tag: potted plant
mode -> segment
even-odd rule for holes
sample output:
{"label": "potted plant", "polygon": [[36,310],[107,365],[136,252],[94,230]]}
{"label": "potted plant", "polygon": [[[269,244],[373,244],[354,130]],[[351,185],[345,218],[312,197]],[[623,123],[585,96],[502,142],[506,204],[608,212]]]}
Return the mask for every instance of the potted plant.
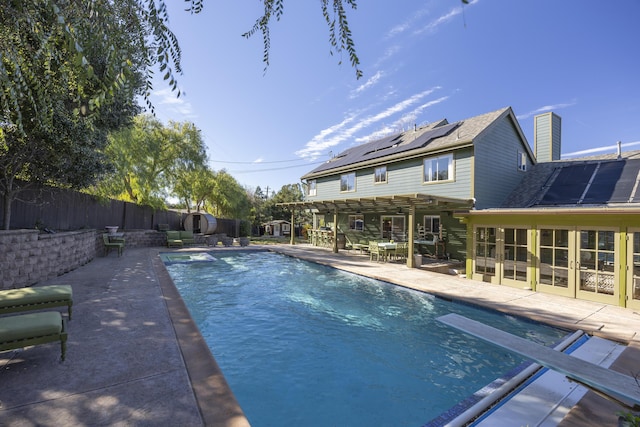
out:
{"label": "potted plant", "polygon": [[618,427],[640,427],[640,415],[630,412],[625,412],[621,411],[616,413],[618,416]]}

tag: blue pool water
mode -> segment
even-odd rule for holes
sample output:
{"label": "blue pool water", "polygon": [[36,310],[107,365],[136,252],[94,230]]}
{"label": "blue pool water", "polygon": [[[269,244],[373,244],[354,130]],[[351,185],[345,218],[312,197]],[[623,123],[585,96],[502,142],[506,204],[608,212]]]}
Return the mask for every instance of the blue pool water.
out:
{"label": "blue pool water", "polygon": [[566,335],[565,331],[466,305],[451,302],[423,293],[270,252],[214,252],[215,262],[168,263],[167,268],[252,426],[421,426],[491,382],[524,362],[520,357],[441,324],[433,319],[444,314],[454,312],[545,345],[552,345]]}

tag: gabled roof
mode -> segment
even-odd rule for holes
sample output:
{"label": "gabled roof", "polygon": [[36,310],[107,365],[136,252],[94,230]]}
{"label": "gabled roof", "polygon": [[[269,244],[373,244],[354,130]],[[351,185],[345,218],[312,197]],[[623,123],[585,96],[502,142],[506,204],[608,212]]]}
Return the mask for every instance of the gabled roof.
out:
{"label": "gabled roof", "polygon": [[614,154],[540,163],[531,167],[519,185],[507,198],[500,209],[583,207],[611,207],[640,206],[640,150],[622,153],[620,157]]}
{"label": "gabled roof", "polygon": [[[511,116],[514,123],[521,137],[522,141],[526,141],[509,106],[498,110],[452,123],[444,119],[422,127],[407,131],[347,149],[303,176],[302,180],[335,173],[344,170],[367,166],[373,164],[403,159],[432,152],[439,152],[473,144],[475,139],[487,130],[494,123],[505,116]],[[523,144],[528,148],[528,144]]]}

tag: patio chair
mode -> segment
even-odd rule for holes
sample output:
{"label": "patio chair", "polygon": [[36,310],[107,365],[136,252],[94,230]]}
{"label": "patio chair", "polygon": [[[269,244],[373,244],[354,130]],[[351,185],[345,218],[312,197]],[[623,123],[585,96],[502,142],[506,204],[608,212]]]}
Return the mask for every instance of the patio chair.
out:
{"label": "patio chair", "polygon": [[103,239],[105,251],[105,255],[106,257],[109,253],[111,249],[116,248],[118,252],[118,256],[121,256],[125,245],[124,240],[121,239],[117,240],[112,240],[110,239],[108,234],[104,232],[103,237]]}
{"label": "patio chair", "polygon": [[405,260],[408,256],[408,243],[406,242],[400,242],[396,244],[395,255],[396,260]]}
{"label": "patio chair", "polygon": [[377,241],[369,241],[369,245],[368,245],[370,257],[370,261],[373,261],[374,256],[376,259],[376,261],[380,261],[381,251]]}
{"label": "patio chair", "polygon": [[183,244],[195,244],[195,238],[192,230],[184,230],[183,231],[179,231],[179,240],[182,240]]}
{"label": "patio chair", "polygon": [[178,231],[172,231],[170,230],[166,232],[167,240],[167,247],[183,247],[183,242],[180,238],[180,232]]}

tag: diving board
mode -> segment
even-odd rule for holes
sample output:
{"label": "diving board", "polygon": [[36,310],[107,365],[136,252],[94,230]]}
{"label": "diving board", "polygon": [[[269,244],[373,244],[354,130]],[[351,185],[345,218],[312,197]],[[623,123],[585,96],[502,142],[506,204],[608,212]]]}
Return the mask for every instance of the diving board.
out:
{"label": "diving board", "polygon": [[634,378],[599,366],[519,337],[473,320],[452,313],[437,318],[438,321],[530,359],[545,367],[558,372],[572,380],[587,386],[595,391],[629,406],[640,405],[640,388]]}

